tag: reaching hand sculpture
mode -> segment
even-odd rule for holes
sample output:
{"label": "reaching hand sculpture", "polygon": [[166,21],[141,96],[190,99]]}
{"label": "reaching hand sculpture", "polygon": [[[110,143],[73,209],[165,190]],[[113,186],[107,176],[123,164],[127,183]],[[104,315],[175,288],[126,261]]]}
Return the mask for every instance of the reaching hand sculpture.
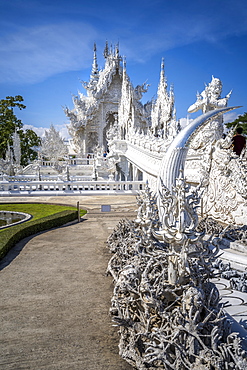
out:
{"label": "reaching hand sculpture", "polygon": [[[113,255],[109,262],[107,270],[112,276],[115,284],[110,312],[115,326],[119,327],[120,338],[119,347],[119,354],[135,368],[141,370],[156,369],[191,370],[220,369],[242,370],[247,368],[247,355],[241,343],[241,338],[235,333],[231,333],[230,326],[219,299],[219,290],[209,279],[214,276],[213,266],[218,252],[218,245],[211,245],[212,234],[207,240],[203,238],[204,230],[198,231],[196,208],[200,198],[198,192],[190,192],[184,178],[180,175],[172,192],[163,185],[161,197],[166,216],[164,226],[157,227],[160,223],[155,210],[155,198],[147,187],[138,199],[139,206],[138,217],[136,221],[122,220],[109,237],[108,244]],[[153,218],[157,218],[157,222],[153,223]]]}
{"label": "reaching hand sculpture", "polygon": [[229,99],[231,95],[231,91],[227,94],[225,98],[221,98],[220,96],[222,91],[222,84],[221,80],[212,76],[212,80],[209,84],[205,86],[205,90],[201,93],[197,95],[197,99],[195,103],[189,107],[188,112],[191,113],[197,112],[198,110],[202,110],[203,114],[209,111],[214,109],[226,107]]}

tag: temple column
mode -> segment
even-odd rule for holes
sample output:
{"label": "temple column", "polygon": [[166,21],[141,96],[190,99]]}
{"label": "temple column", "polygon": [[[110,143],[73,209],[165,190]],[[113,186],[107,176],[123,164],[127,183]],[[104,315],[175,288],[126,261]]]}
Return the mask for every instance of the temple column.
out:
{"label": "temple column", "polygon": [[138,181],[138,168],[137,167],[133,165],[133,181]]}
{"label": "temple column", "polygon": [[133,169],[134,167],[132,163],[128,162],[128,173],[126,179],[126,180],[131,181],[133,181],[133,174],[134,170]]}
{"label": "temple column", "polygon": [[101,117],[100,120],[98,130],[98,144],[100,148],[103,148],[103,140],[104,142],[103,135],[104,129],[106,125],[105,118],[104,105],[102,104],[100,104],[100,110],[99,117]]}

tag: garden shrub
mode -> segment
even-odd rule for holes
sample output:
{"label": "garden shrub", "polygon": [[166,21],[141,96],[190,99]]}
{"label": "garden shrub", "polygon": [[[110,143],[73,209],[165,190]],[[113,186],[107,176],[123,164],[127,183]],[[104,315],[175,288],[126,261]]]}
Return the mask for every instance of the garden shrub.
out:
{"label": "garden shrub", "polygon": [[58,227],[66,223],[78,219],[78,214],[77,210],[66,210],[61,212],[38,219],[28,221],[11,227],[7,228],[1,232],[0,237],[0,261],[4,257],[11,248],[18,242],[26,237],[33,235],[39,232],[51,229],[55,227]]}

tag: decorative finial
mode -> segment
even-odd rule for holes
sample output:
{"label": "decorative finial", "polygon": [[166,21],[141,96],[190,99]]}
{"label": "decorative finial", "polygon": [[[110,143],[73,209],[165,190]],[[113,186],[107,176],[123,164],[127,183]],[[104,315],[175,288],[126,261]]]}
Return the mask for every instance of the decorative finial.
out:
{"label": "decorative finial", "polygon": [[103,55],[104,55],[104,57],[106,60],[109,55],[108,41],[106,39],[106,43]]}
{"label": "decorative finial", "polygon": [[115,47],[115,55],[118,59],[119,55],[119,42],[118,42]]}
{"label": "decorative finial", "polygon": [[123,68],[126,72],[126,58],[127,57],[123,56]]}
{"label": "decorative finial", "polygon": [[164,63],[164,58],[162,58],[161,66],[160,79],[160,83],[164,83],[165,82],[165,78]]}
{"label": "decorative finial", "polygon": [[94,43],[94,53],[93,62],[92,66],[91,79],[98,78],[98,71],[97,56],[96,51],[97,53],[96,43]]}
{"label": "decorative finial", "polygon": [[126,58],[127,57],[123,56],[123,81],[126,80],[126,75],[127,77],[126,70]]}

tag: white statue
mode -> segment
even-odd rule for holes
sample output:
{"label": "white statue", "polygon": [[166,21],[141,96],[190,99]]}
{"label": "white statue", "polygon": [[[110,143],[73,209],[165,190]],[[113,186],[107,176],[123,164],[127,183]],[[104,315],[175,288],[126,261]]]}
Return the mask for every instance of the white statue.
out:
{"label": "white statue", "polygon": [[139,370],[160,369],[186,370],[229,369],[229,363],[232,369],[247,369],[246,352],[237,333],[231,333],[229,320],[224,312],[217,287],[210,279],[215,275],[213,264],[217,258],[218,246],[211,245],[212,236],[204,238],[204,231],[198,231],[198,222],[196,208],[200,201],[197,191],[191,192],[182,176],[177,181],[172,193],[163,186],[162,200],[166,216],[164,226],[158,226],[160,220],[154,221],[157,217],[155,206],[155,199],[147,187],[138,199],[139,207],[136,221],[121,220],[107,240],[112,255],[107,270],[112,276],[115,284],[112,298],[110,311],[114,325],[119,327],[120,340],[119,345],[119,353],[130,365]]}
{"label": "white statue", "polygon": [[205,163],[206,168],[204,172],[204,183],[205,189],[203,199],[203,207],[205,214],[223,222],[239,224],[246,224],[246,213],[247,205],[246,201],[247,197],[246,193],[247,183],[247,176],[246,159],[235,156],[231,148],[232,142],[232,138],[234,129],[231,130],[225,139],[220,139],[212,146],[210,156]]}
{"label": "white statue", "polygon": [[221,80],[212,76],[212,80],[209,84],[205,86],[205,90],[201,93],[197,95],[197,99],[195,103],[189,107],[188,112],[191,113],[197,112],[198,110],[202,110],[202,113],[205,113],[211,110],[219,108],[223,108],[227,106],[228,101],[231,95],[231,91],[227,94],[225,98],[221,98],[222,88],[222,84]]}
{"label": "white statue", "polygon": [[[228,101],[231,95],[231,90],[225,98],[221,98],[222,86],[221,80],[212,76],[212,80],[209,84],[205,86],[205,90],[201,93],[198,93],[196,102],[189,107],[188,110],[189,113],[193,113],[202,110],[202,113],[206,113],[210,111],[227,107]],[[209,144],[214,142],[222,138],[224,130],[223,123],[223,117],[221,116],[208,122],[208,124],[200,132],[196,134],[190,144],[190,148],[194,150],[200,150],[200,152],[203,152]]]}
{"label": "white statue", "polygon": [[20,167],[21,159],[21,154],[20,137],[16,130],[13,135],[13,151],[14,155],[15,163],[18,168]]}

